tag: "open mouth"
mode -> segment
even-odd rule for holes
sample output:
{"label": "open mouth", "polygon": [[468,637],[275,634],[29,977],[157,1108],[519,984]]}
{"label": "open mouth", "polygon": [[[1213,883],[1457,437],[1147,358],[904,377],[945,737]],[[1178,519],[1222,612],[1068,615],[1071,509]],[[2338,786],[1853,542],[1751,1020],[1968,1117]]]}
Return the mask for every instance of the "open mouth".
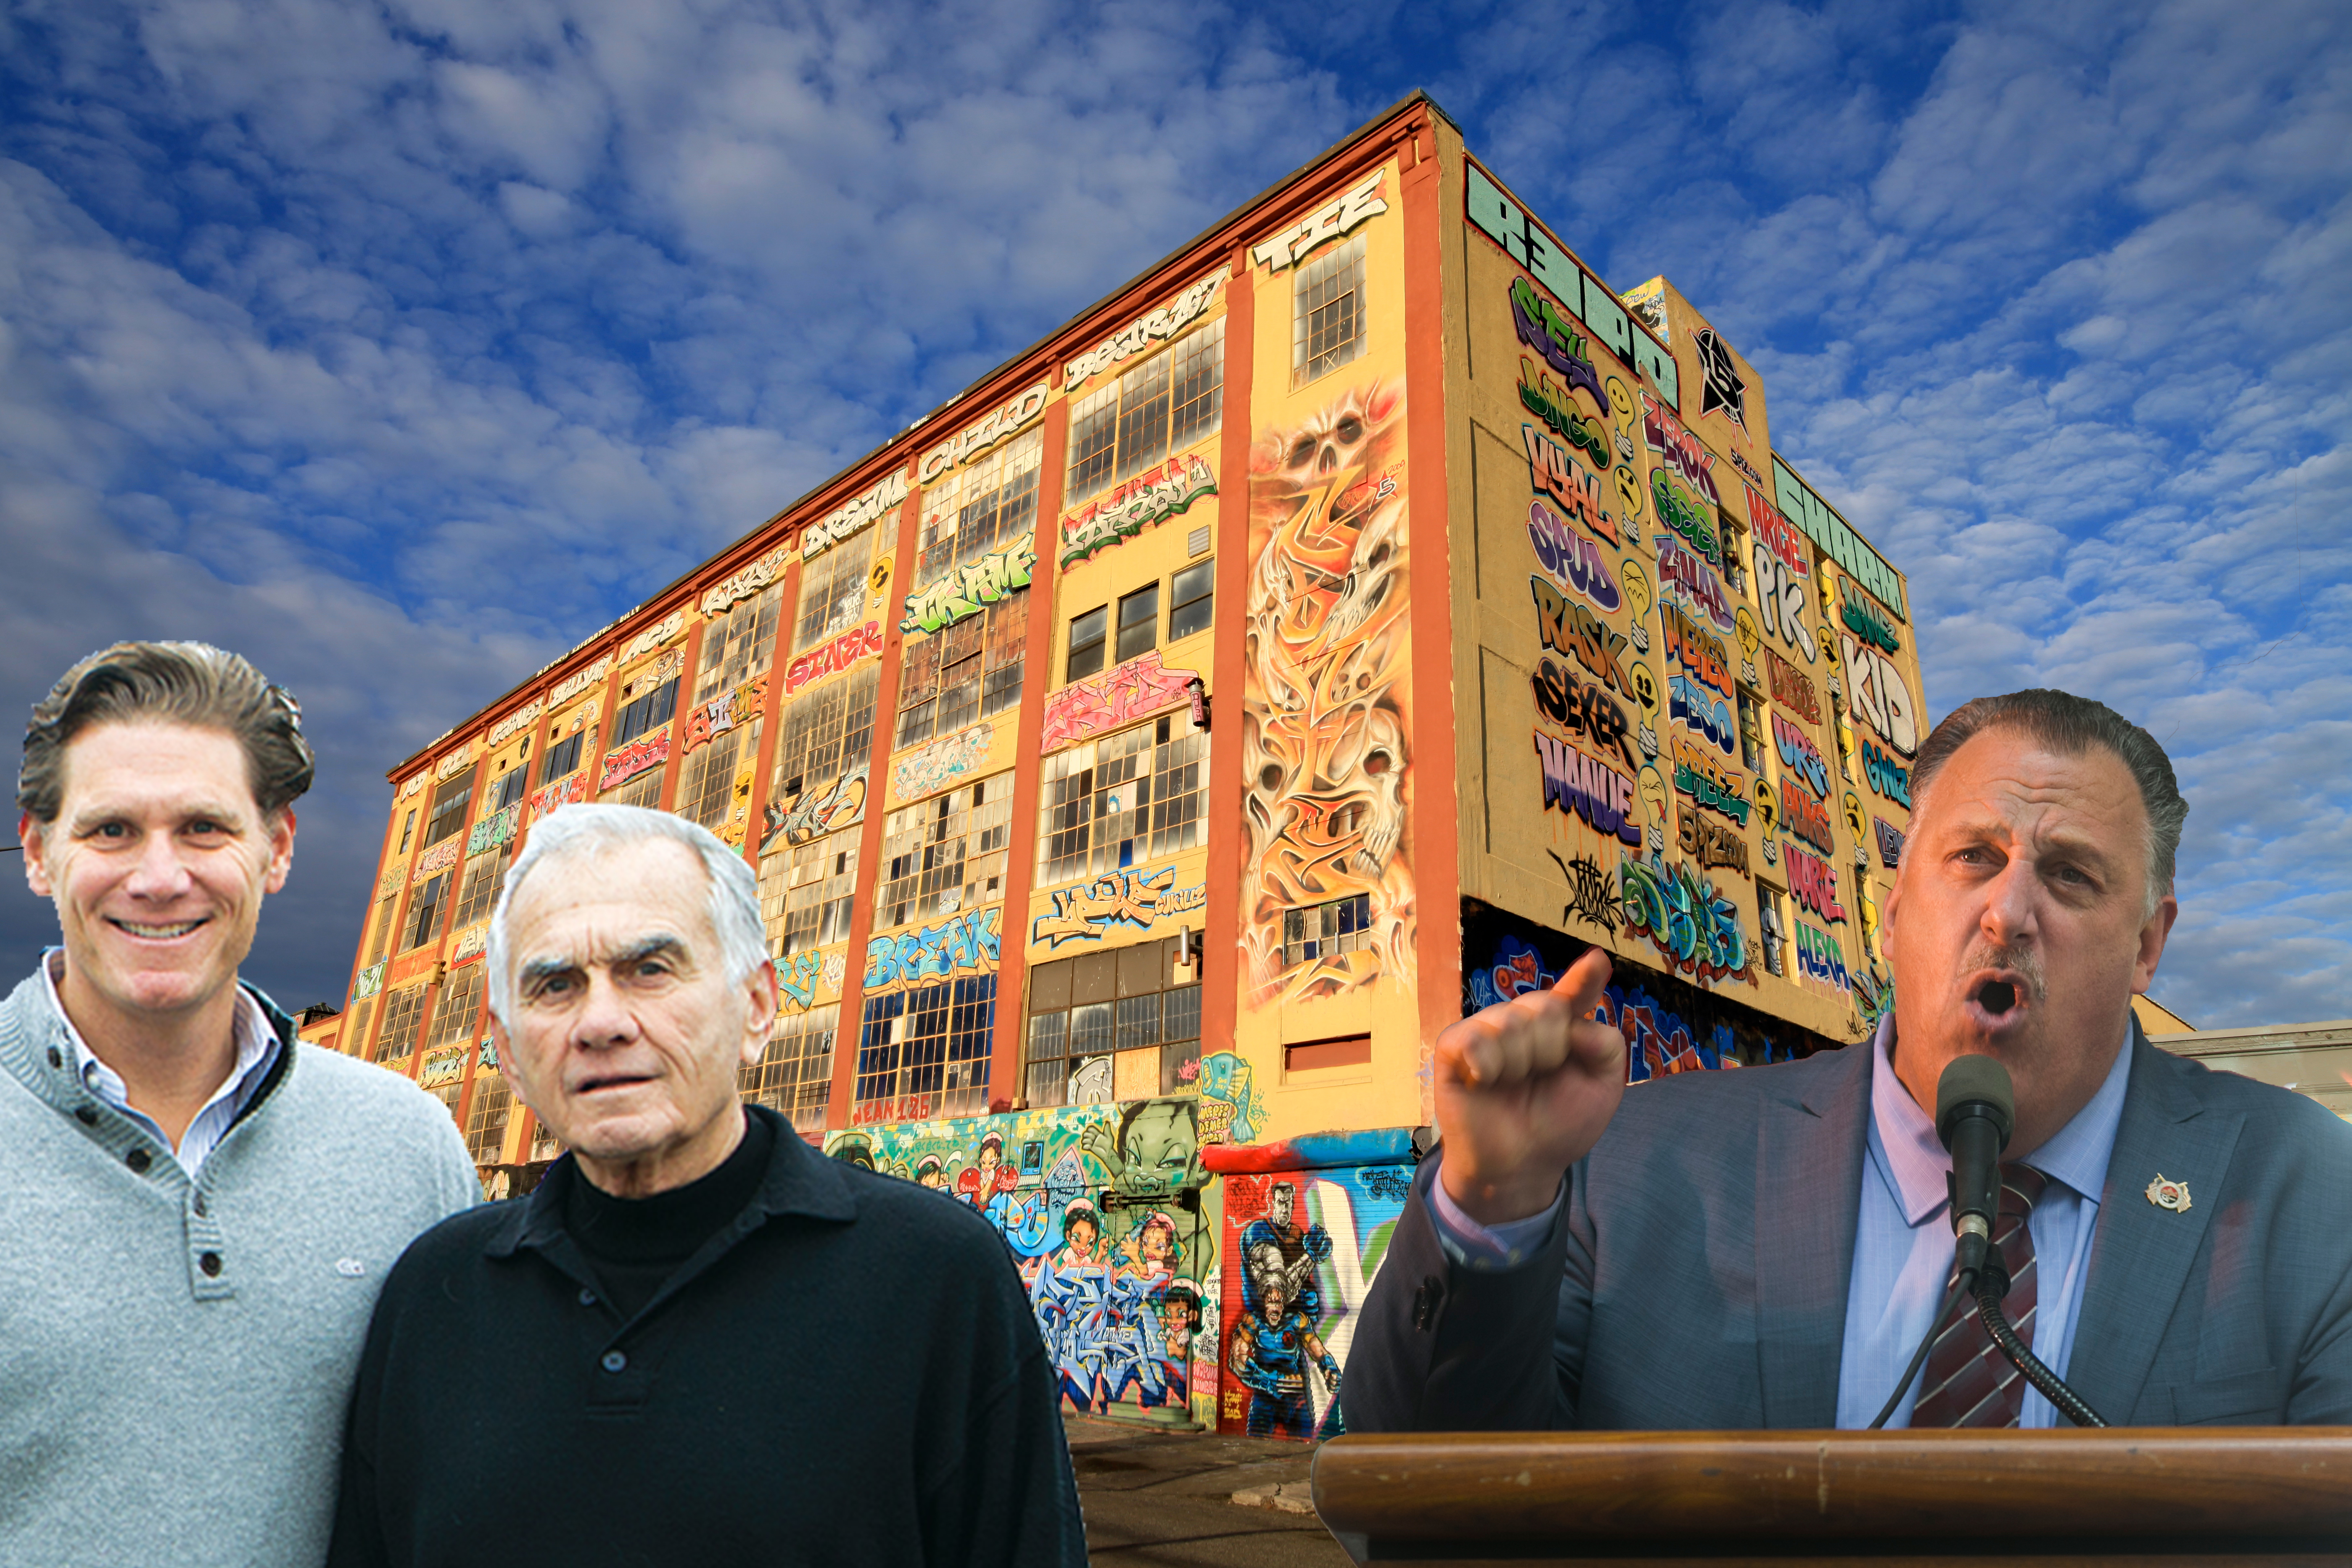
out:
{"label": "open mouth", "polygon": [[1965,998],[1969,1010],[1979,1024],[1991,1028],[2002,1028],[2018,1022],[2031,1006],[2031,990],[2023,976],[2010,971],[1996,971],[1980,973],[1966,989]]}
{"label": "open mouth", "polygon": [[187,935],[207,923],[209,917],[168,923],[142,923],[109,917],[109,923],[128,934],[145,941],[173,941]]}

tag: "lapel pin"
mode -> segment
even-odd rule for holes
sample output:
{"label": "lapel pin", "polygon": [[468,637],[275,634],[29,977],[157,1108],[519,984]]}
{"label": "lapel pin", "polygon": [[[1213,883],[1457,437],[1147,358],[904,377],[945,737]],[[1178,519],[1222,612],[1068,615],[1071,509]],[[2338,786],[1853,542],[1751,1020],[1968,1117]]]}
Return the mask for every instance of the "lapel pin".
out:
{"label": "lapel pin", "polygon": [[2186,1213],[2191,1206],[2190,1194],[2186,1182],[2168,1180],[2159,1172],[2144,1191],[2147,1201],[2156,1206],[2175,1213]]}

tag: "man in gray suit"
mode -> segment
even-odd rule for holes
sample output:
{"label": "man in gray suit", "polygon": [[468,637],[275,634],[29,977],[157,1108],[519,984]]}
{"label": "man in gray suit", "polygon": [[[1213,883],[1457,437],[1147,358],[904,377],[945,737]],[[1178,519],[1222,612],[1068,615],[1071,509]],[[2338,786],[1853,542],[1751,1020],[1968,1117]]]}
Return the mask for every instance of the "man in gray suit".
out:
{"label": "man in gray suit", "polygon": [[[2029,691],[1968,703],[1940,724],[1916,758],[1913,826],[1884,917],[1896,1005],[1871,1043],[1765,1068],[1677,1076],[1625,1094],[1622,1038],[1590,1018],[1610,971],[1605,954],[1589,952],[1552,988],[1487,1009],[1441,1034],[1434,1057],[1441,1151],[1424,1163],[1354,1335],[1345,1405],[1349,1430],[1862,1427],[1887,1400],[1946,1296],[1954,1257],[1942,1150],[1932,1122],[1940,1073],[1958,1055],[1991,1055],[2013,1076],[2017,1109],[1994,1242],[2017,1280],[2005,1305],[2036,1353],[2114,1425],[2352,1423],[2352,1130],[2306,1099],[2154,1050],[2133,1021],[2129,999],[2150,984],[2176,914],[2172,864],[2187,807],[2158,743],[2103,705],[2056,691]],[[2063,1419],[2000,1358],[1965,1304],[1940,1323],[1934,1350],[1888,1425],[2047,1426]]]}

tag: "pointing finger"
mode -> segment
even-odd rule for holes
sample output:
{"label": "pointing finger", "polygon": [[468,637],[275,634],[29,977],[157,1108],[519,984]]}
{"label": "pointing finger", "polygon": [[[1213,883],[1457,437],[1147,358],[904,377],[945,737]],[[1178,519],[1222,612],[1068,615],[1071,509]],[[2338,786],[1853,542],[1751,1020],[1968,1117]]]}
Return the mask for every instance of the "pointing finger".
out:
{"label": "pointing finger", "polygon": [[1574,1017],[1580,1020],[1589,1019],[1599,1003],[1613,970],[1608,954],[1598,947],[1590,950],[1567,970],[1552,988],[1553,992],[1569,999]]}

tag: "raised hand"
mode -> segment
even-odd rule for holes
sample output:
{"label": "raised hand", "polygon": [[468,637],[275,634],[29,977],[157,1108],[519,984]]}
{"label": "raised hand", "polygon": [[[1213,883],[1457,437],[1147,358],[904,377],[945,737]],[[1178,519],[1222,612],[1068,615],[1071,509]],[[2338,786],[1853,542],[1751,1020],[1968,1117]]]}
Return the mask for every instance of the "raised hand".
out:
{"label": "raised hand", "polygon": [[1444,1148],[1440,1176],[1448,1195],[1474,1220],[1489,1225],[1532,1216],[1551,1205],[1563,1173],[1597,1142],[1625,1089],[1625,1044],[1618,1029],[1591,1020],[1612,973],[1609,957],[1598,949],[1587,952],[1550,988],[1491,1006],[1446,1028],[1437,1039],[1434,1056],[1435,1112]]}

